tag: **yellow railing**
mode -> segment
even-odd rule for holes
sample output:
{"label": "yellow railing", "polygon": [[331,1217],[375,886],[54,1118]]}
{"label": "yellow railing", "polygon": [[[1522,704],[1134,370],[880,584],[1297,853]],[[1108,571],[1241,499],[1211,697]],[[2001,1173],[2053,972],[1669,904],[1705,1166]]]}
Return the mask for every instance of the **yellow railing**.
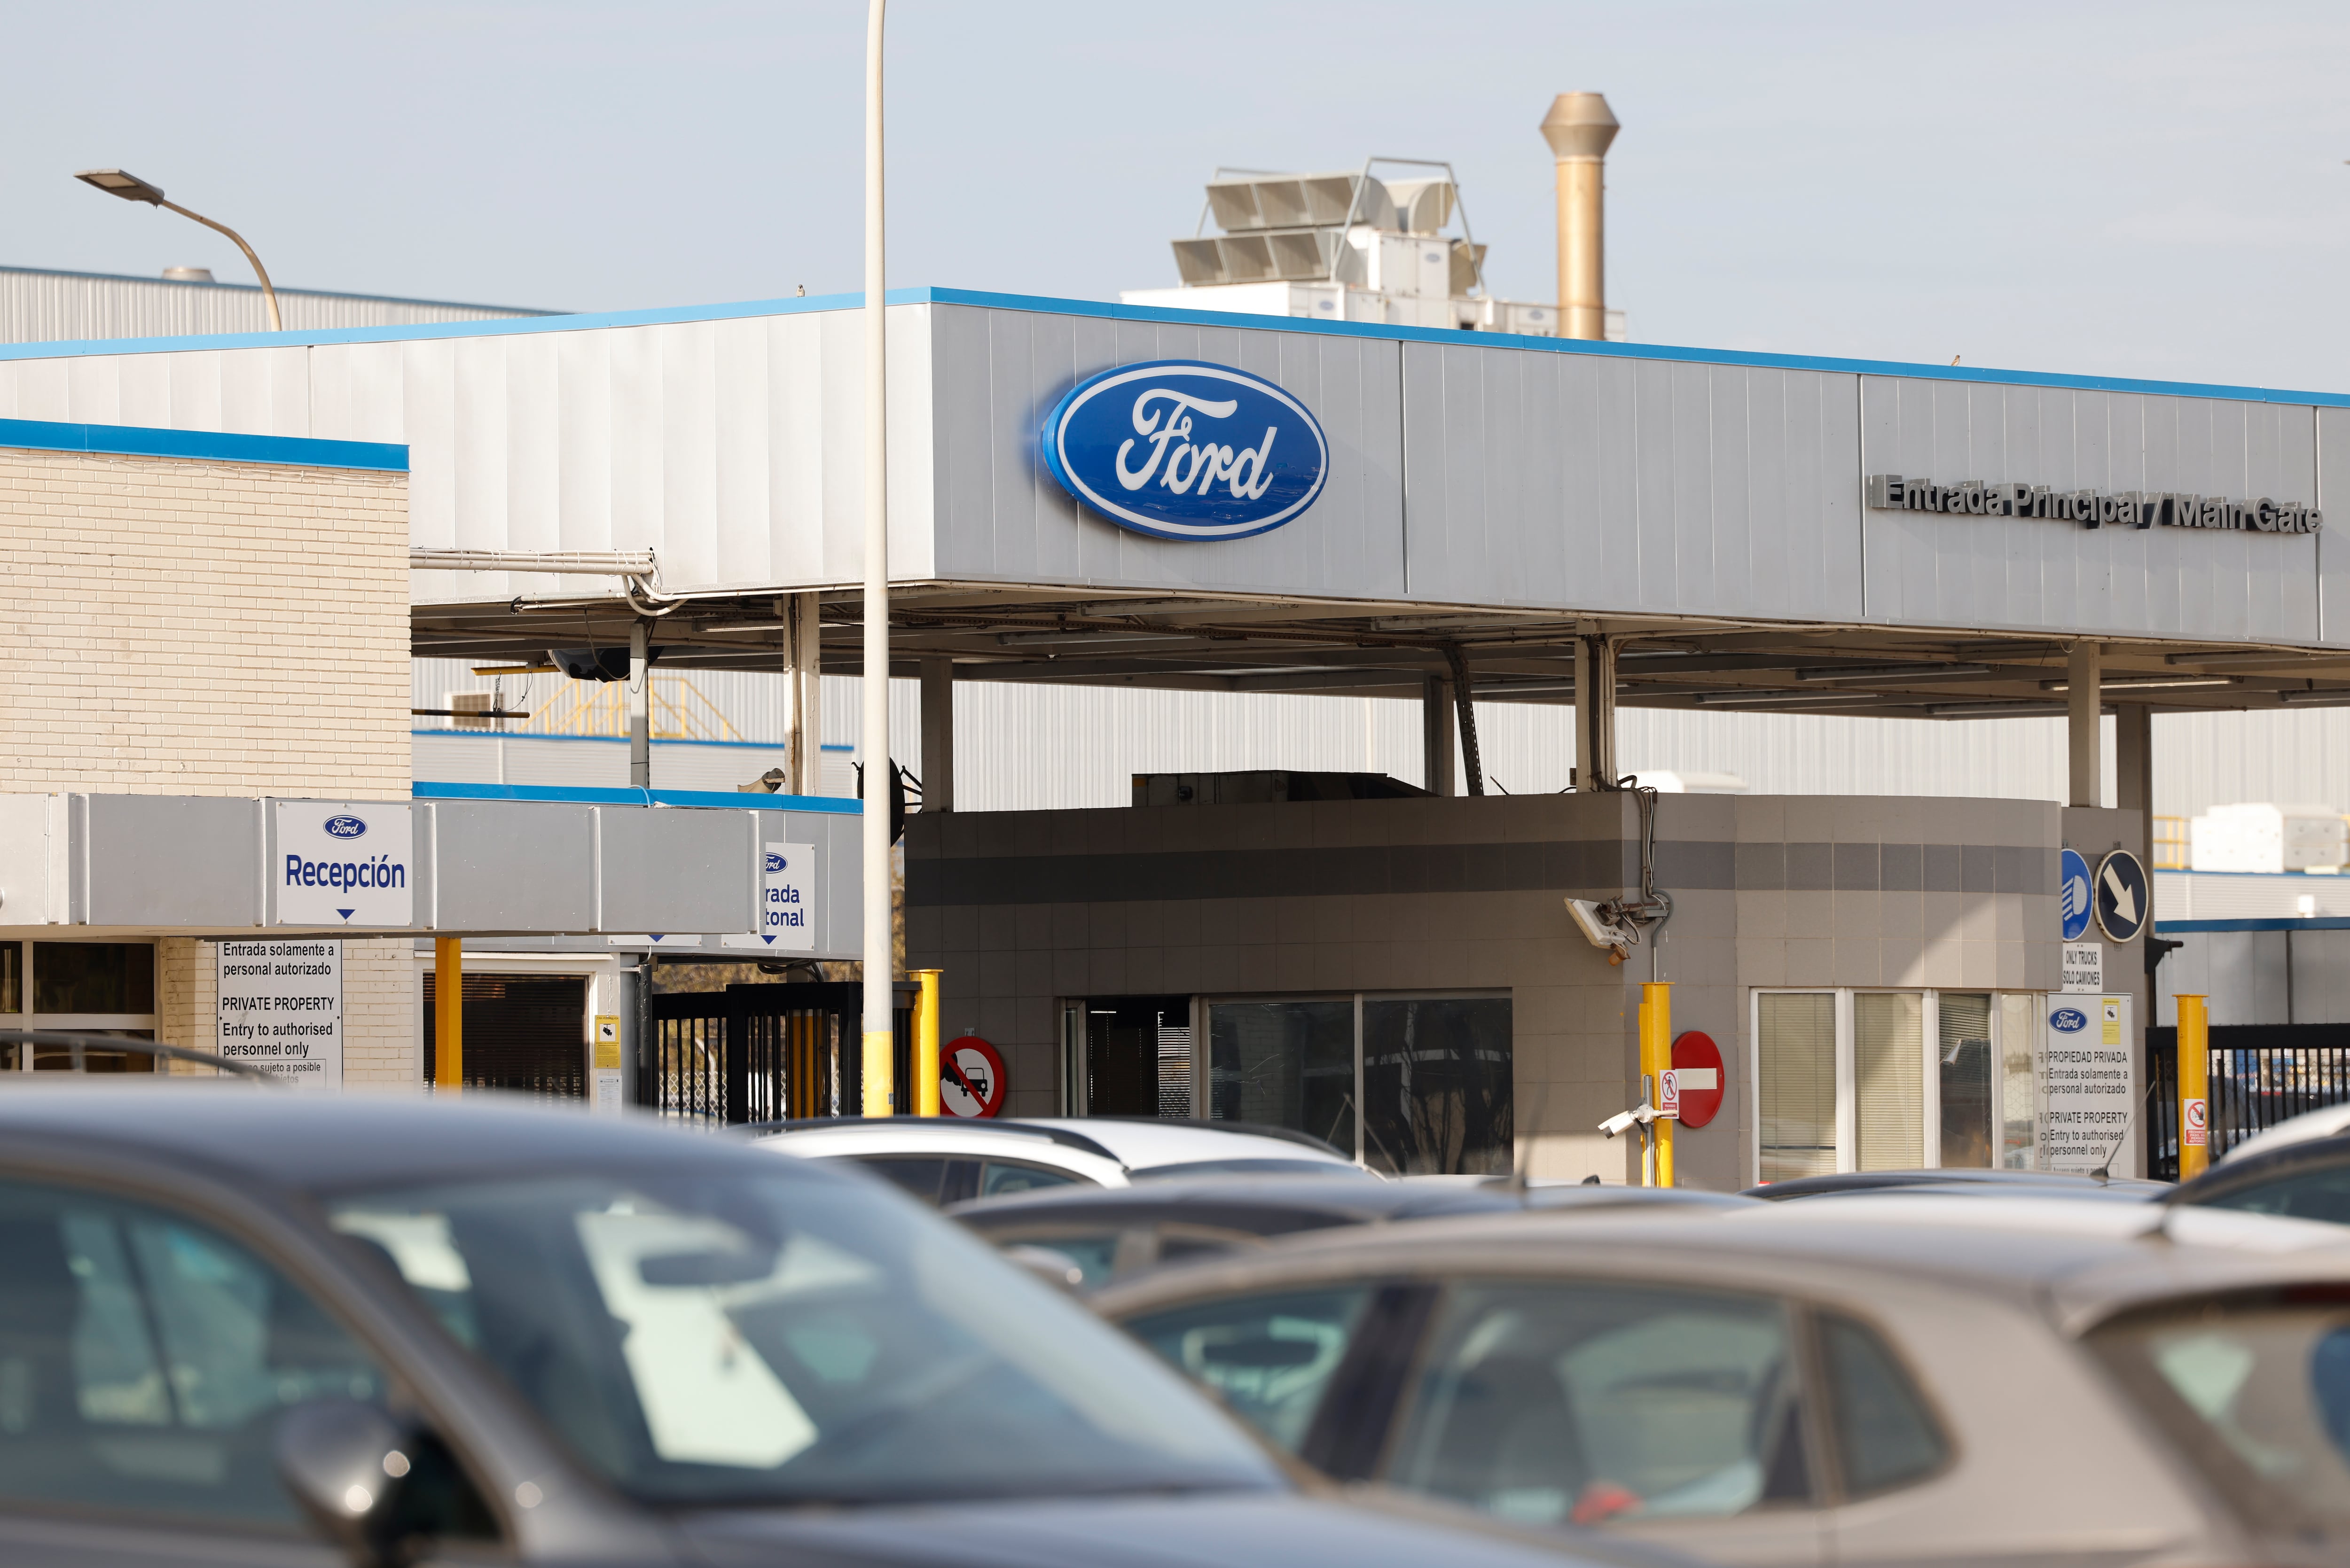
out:
{"label": "yellow railing", "polygon": [[2151,846],[2154,869],[2188,869],[2189,863],[2189,819],[2180,816],[2157,815],[2152,818]]}
{"label": "yellow railing", "polygon": [[[625,682],[587,682],[566,680],[504,692],[501,705],[531,710],[529,720],[497,724],[498,732],[510,734],[542,734],[625,739],[628,734],[628,693]],[[739,741],[744,739],[716,705],[684,675],[654,671],[649,699],[651,739],[661,740]],[[547,682],[544,675],[533,678],[534,682]]]}

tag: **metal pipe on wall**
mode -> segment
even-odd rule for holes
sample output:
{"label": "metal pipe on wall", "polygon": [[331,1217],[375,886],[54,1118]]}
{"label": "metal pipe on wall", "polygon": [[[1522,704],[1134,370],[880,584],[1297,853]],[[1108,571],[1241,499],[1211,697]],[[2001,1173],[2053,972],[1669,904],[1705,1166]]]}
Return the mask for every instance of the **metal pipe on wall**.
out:
{"label": "metal pipe on wall", "polygon": [[889,623],[883,96],[885,0],[869,0],[867,52],[864,296],[864,499],[860,750],[871,782],[861,815],[863,916],[861,1106],[865,1116],[893,1115],[894,1014],[894,946],[889,817],[885,803],[889,754]]}
{"label": "metal pipe on wall", "polygon": [[1556,160],[1560,336],[1598,341],[1606,337],[1604,257],[1604,157],[1620,128],[1602,94],[1575,91],[1558,96],[1540,127]]}
{"label": "metal pipe on wall", "polygon": [[651,787],[650,763],[650,657],[648,624],[640,618],[630,628],[629,676],[627,686],[630,787],[646,791]]}

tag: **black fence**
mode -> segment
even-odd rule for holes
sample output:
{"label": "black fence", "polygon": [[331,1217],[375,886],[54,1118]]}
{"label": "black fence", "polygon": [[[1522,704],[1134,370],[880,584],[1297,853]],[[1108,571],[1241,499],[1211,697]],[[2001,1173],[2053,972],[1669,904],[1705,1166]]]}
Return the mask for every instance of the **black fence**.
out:
{"label": "black fence", "polygon": [[[2262,1130],[2305,1112],[2350,1100],[2350,1024],[2219,1025],[2210,1028],[2210,1155],[2215,1158]],[[2176,1180],[2178,1174],[2178,1047],[2176,1028],[2150,1028],[2147,1033],[2147,1169],[2158,1179]]]}
{"label": "black fence", "polygon": [[[862,984],[854,981],[733,984],[719,992],[655,993],[650,1000],[650,1026],[637,1072],[637,1103],[664,1116],[716,1126],[862,1114]],[[895,1115],[910,1112],[912,985],[899,984],[896,1001]]]}

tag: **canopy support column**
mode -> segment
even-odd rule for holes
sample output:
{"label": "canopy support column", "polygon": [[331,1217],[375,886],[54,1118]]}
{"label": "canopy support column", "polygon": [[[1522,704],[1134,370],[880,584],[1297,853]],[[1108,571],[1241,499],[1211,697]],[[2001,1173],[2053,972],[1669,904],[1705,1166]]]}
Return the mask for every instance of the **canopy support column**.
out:
{"label": "canopy support column", "polygon": [[1575,640],[1575,784],[1579,792],[1613,791],[1620,775],[1617,753],[1616,729],[1617,650],[1615,642],[1606,636],[1586,636]]}
{"label": "canopy support column", "polygon": [[2073,643],[2068,650],[2067,690],[2068,761],[2069,784],[2067,804],[2074,806],[2097,807],[2102,804],[2101,708],[2101,643],[2085,640]]}
{"label": "canopy support column", "polygon": [[926,814],[953,810],[954,695],[954,665],[950,658],[924,658],[920,661],[920,698],[921,811]]}
{"label": "canopy support column", "polygon": [[1433,795],[1449,797],[1454,794],[1456,768],[1451,681],[1444,676],[1431,674],[1423,678],[1423,786]]}

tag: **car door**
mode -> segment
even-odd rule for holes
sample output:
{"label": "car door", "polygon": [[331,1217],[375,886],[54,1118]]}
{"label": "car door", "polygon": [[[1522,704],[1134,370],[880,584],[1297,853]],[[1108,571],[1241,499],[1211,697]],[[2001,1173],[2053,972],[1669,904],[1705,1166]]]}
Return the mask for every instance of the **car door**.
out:
{"label": "car door", "polygon": [[[395,1407],[397,1394],[384,1367],[302,1288],[224,1230],[183,1210],[66,1182],[0,1176],[0,1559],[17,1568],[110,1563],[142,1568],[187,1563],[340,1564],[343,1555],[317,1538],[276,1474],[273,1447],[276,1421],[290,1408],[317,1400],[351,1400]],[[496,1523],[448,1452],[430,1438],[413,1444],[402,1498],[437,1544],[425,1555],[475,1556],[499,1552]]]}

